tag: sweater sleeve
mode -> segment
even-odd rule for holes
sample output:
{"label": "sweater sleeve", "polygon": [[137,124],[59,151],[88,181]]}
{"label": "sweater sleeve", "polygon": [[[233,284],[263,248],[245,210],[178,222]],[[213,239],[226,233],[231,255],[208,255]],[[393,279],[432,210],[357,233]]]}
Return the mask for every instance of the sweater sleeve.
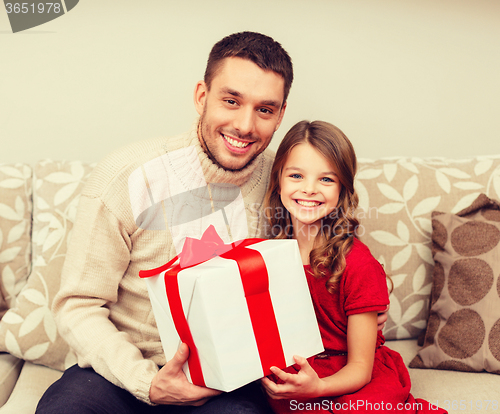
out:
{"label": "sweater sleeve", "polygon": [[[60,332],[63,337],[77,354],[79,366],[90,367],[114,384],[126,389],[139,399],[150,404],[149,395],[150,384],[158,369],[157,365],[151,360],[144,358],[140,350],[133,342],[129,334],[118,330],[110,317],[108,306],[117,302],[120,283],[130,263],[131,240],[125,228],[100,199],[82,195],[61,278],[61,288],[54,300],[53,309]],[[133,313],[135,304],[131,303],[125,311]]]}

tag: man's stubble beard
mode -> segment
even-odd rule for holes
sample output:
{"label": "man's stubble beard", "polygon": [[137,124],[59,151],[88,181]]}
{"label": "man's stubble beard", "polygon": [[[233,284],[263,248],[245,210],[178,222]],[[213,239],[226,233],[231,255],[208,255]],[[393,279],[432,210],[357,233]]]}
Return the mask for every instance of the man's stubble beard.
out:
{"label": "man's stubble beard", "polygon": [[267,146],[262,149],[251,158],[243,167],[239,168],[230,168],[223,165],[219,161],[215,156],[210,150],[206,142],[204,137],[210,135],[209,127],[204,121],[206,116],[207,106],[205,106],[202,114],[200,118],[198,129],[198,135],[202,148],[212,162],[219,167],[227,171],[237,172],[243,170],[255,160],[267,147]]}

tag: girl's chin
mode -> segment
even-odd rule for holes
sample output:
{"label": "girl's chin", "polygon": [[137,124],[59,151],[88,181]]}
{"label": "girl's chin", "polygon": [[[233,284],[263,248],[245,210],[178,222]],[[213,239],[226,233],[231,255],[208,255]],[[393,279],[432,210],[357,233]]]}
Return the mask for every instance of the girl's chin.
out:
{"label": "girl's chin", "polygon": [[301,226],[315,227],[316,228],[321,225],[321,219],[316,217],[312,218],[296,217],[295,220],[296,225]]}

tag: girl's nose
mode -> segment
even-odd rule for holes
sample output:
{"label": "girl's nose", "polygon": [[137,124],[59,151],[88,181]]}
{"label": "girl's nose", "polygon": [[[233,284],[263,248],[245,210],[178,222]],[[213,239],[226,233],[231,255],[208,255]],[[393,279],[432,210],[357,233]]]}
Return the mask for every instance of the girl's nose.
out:
{"label": "girl's nose", "polygon": [[309,195],[313,195],[317,193],[316,187],[314,183],[310,182],[304,182],[304,186],[302,190],[303,193]]}

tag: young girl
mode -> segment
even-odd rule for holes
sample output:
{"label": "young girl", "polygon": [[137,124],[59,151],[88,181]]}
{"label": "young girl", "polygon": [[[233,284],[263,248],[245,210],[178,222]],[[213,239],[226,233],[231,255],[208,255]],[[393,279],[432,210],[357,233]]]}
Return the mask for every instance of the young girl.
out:
{"label": "young girl", "polygon": [[447,413],[423,400],[415,400],[410,393],[410,380],[408,372],[399,354],[382,345],[385,340],[381,332],[377,330],[377,313],[385,310],[389,301],[385,272],[356,234],[359,223],[354,214],[358,204],[358,198],[353,186],[357,162],[352,144],[340,130],[329,123],[318,121],[312,122],[302,121],[291,128],[284,138],[278,150],[272,170],[265,211],[274,238],[295,238],[298,243],[326,352],[307,359],[295,356],[296,365],[283,371],[275,367],[271,368],[273,375],[262,380],[272,408],[276,413],[299,412],[330,412],[339,413],[356,412]]}

